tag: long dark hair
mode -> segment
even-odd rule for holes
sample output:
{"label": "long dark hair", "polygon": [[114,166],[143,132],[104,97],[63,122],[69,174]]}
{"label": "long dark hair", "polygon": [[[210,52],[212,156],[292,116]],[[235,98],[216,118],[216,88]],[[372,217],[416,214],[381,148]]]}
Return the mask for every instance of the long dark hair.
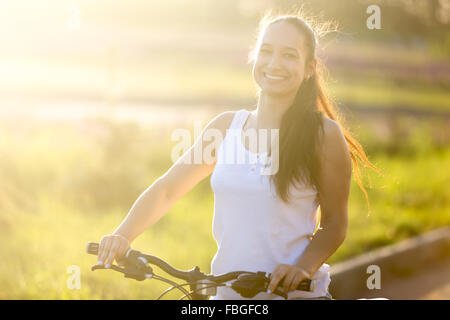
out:
{"label": "long dark hair", "polygon": [[[317,42],[315,33],[311,26],[303,19],[299,13],[295,14],[279,15],[271,18],[271,12],[267,12],[261,21],[256,47],[250,53],[248,62],[254,62],[263,33],[272,24],[283,21],[296,27],[304,36],[304,44],[307,51],[305,66],[313,59],[317,60],[317,68],[312,76],[302,81],[292,104],[282,117],[279,134],[279,164],[277,173],[270,177],[275,186],[278,195],[286,204],[290,198],[289,186],[298,184],[297,182],[306,184],[314,187],[318,190],[320,189],[318,181],[320,172],[319,149],[323,132],[323,118],[327,117],[335,121],[340,125],[349,146],[356,181],[363,192],[369,205],[367,192],[363,185],[359,168],[359,162],[380,172],[368,159],[361,145],[342,124],[335,107],[324,90],[323,76],[322,72],[326,70],[325,66],[315,55]],[[330,23],[322,24],[321,33],[330,26]],[[261,94],[260,88],[257,95]]]}

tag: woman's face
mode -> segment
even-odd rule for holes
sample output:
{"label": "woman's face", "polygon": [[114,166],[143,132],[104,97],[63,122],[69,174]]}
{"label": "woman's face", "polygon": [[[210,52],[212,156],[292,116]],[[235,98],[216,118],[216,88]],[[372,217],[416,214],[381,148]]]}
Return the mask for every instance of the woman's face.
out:
{"label": "woman's face", "polygon": [[304,36],[291,24],[281,21],[269,26],[264,33],[253,67],[252,73],[256,82],[264,93],[271,95],[281,95],[285,94],[296,93],[304,78],[310,76],[310,69],[305,70],[306,48],[304,48],[303,41]]}

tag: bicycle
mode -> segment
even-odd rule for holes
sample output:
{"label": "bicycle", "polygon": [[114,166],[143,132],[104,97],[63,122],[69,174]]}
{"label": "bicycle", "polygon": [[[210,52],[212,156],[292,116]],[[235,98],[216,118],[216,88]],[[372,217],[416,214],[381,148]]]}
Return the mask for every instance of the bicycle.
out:
{"label": "bicycle", "polygon": [[[261,271],[256,272],[240,271],[236,271],[214,276],[209,274],[203,274],[197,266],[190,270],[186,271],[179,270],[173,267],[162,259],[155,256],[144,254],[137,250],[129,249],[124,257],[116,259],[122,266],[111,265],[110,269],[124,274],[124,278],[129,278],[141,281],[148,279],[156,279],[172,285],[157,297],[158,301],[165,295],[173,290],[178,289],[184,294],[179,300],[186,298],[190,300],[208,300],[210,296],[215,296],[217,293],[217,287],[226,286],[231,288],[245,298],[252,298],[261,292],[266,292],[269,284],[271,274]],[[180,284],[155,274],[150,264],[155,265],[171,276],[188,282]],[[316,280],[304,279],[296,289],[309,292],[314,291],[316,284]],[[99,243],[88,242],[86,249],[87,254],[98,255]],[[286,299],[288,298],[285,292],[278,288],[273,293]],[[96,265],[91,268],[92,271],[102,269],[108,269],[100,265]],[[189,286],[190,292],[184,287]]]}

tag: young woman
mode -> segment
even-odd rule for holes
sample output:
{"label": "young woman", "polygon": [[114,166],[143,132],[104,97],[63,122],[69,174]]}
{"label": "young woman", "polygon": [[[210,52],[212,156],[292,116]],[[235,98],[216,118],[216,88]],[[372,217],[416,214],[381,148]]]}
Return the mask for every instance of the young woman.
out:
{"label": "young woman", "polygon": [[[356,169],[358,159],[370,165],[361,147],[338,122],[331,105],[322,91],[317,67],[316,38],[312,28],[297,15],[284,15],[270,18],[266,16],[262,21],[257,43],[248,60],[253,63],[253,77],[259,88],[256,109],[224,112],[213,118],[193,145],[166,173],[154,182],[137,200],[124,220],[112,235],[105,235],[100,242],[98,263],[109,267],[115,258],[124,254],[134,239],[163,216],[179,198],[212,173],[211,183],[215,198],[213,233],[218,245],[218,250],[212,262],[212,274],[218,274],[239,270],[272,272],[268,293],[259,293],[254,299],[277,299],[272,293],[278,286],[288,292],[289,299],[310,298],[331,298],[327,290],[330,282],[329,267],[325,262],[344,241],[347,227],[348,202],[353,160]],[[214,129],[226,138],[213,150],[213,163],[190,163],[195,149],[206,149],[203,142],[206,132]],[[260,131],[275,129],[278,135],[259,135],[257,145],[242,138],[249,129]],[[306,278],[317,279],[317,285],[313,293],[295,290],[299,283]],[[229,288],[221,287],[215,299],[242,299],[239,295]],[[226,162],[222,159],[235,159],[238,152],[253,161]],[[262,174],[262,168],[276,161],[277,165],[271,174]],[[321,228],[317,228],[319,205]],[[240,132],[231,136],[230,131]],[[264,152],[255,145],[263,146]]]}

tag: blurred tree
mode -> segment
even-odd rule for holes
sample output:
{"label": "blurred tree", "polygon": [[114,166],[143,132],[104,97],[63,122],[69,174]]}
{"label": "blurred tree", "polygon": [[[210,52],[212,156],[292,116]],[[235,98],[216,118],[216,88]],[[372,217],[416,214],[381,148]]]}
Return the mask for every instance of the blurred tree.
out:
{"label": "blurred tree", "polygon": [[[423,37],[441,39],[450,33],[450,0],[342,0],[338,1],[322,0],[238,0],[231,1],[238,9],[238,13],[247,18],[256,18],[264,10],[270,8],[289,10],[302,6],[309,12],[315,15],[321,16],[325,19],[333,19],[338,21],[343,31],[358,36],[383,39],[387,37],[399,38],[398,36],[410,38]],[[366,9],[370,4],[376,4],[380,6],[382,19],[382,29],[375,33],[367,29],[365,22],[367,18]]]}

